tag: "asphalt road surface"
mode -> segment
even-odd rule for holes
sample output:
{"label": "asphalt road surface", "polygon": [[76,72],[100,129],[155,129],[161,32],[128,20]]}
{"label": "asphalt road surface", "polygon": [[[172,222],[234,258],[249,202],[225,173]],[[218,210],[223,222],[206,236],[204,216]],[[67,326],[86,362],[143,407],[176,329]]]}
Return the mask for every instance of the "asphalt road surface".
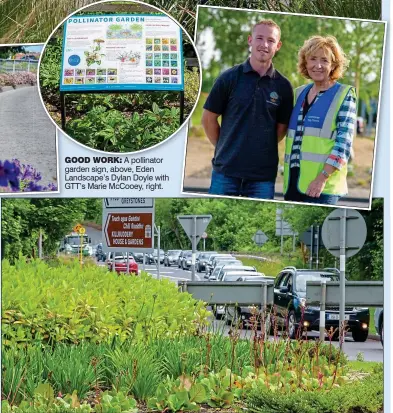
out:
{"label": "asphalt road surface", "polygon": [[[364,343],[354,342],[351,333],[347,333],[344,351],[350,360],[356,360],[359,354],[366,361],[383,362],[383,348],[380,342],[381,341],[369,339]],[[176,283],[183,280],[191,280],[191,272],[187,270],[181,270],[176,266],[166,267],[161,264],[160,273],[160,277],[167,278]],[[221,331],[225,334],[229,334],[229,326],[226,325],[224,321],[214,320],[214,331]],[[157,265],[149,265],[145,264],[145,270],[157,279],[158,276]],[[241,332],[241,338],[250,338],[252,334],[252,331],[248,329],[243,329]],[[307,337],[310,341],[319,338],[319,332],[308,332]],[[204,273],[196,273],[196,280],[205,280],[203,277]],[[140,272],[143,268],[143,264],[138,263]],[[332,343],[337,347],[339,346],[339,342],[333,341]],[[98,265],[105,265],[103,262]],[[273,340],[272,335],[269,339]]]}
{"label": "asphalt road surface", "polygon": [[40,172],[42,176],[41,185],[46,185],[50,182],[55,182],[57,175],[56,138],[55,127],[49,117],[46,113],[39,97],[38,88],[30,86],[0,93],[0,160],[3,161],[15,158],[25,164],[30,164]]}

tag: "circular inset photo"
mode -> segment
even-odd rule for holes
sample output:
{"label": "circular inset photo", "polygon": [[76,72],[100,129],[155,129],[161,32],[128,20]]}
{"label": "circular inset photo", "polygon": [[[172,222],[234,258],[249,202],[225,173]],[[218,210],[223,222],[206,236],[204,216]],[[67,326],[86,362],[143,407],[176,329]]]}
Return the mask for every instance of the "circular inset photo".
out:
{"label": "circular inset photo", "polygon": [[166,13],[145,3],[134,1],[121,2],[103,1],[80,9],[65,19],[54,31],[46,43],[39,65],[39,80],[40,92],[44,106],[52,119],[66,134],[77,142],[93,149],[119,153],[140,151],[159,144],[174,134],[190,116],[198,100],[200,89],[200,62],[195,46],[186,31]]}

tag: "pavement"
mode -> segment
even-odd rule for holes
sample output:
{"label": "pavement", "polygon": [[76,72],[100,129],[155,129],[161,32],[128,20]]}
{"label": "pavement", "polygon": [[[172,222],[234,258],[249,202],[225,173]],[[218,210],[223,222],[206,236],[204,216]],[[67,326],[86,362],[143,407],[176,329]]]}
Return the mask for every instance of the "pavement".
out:
{"label": "pavement", "polygon": [[[342,197],[337,205],[342,206],[365,208],[369,208],[369,201],[370,191],[366,189],[357,188],[359,189],[350,189],[350,196]],[[186,194],[187,192],[200,194],[207,195],[210,184],[210,178],[190,178],[188,177],[184,179],[183,190]],[[284,200],[283,193],[283,184],[280,182],[275,184],[275,191],[274,200]]]}
{"label": "pavement", "polygon": [[40,99],[37,86],[30,86],[16,89],[4,89],[0,94],[0,161],[9,160],[15,158],[25,164],[30,164],[40,172],[42,176],[41,185],[46,185],[57,180],[57,173],[56,136],[56,128],[45,111]]}

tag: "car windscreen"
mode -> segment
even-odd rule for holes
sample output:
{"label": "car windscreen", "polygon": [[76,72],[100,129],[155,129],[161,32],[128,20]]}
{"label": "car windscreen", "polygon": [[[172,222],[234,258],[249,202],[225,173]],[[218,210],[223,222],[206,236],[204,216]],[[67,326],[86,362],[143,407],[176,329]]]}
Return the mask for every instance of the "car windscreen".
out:
{"label": "car windscreen", "polygon": [[176,256],[180,254],[181,251],[180,250],[177,250],[173,251],[168,251],[168,255],[172,256]]}
{"label": "car windscreen", "polygon": [[233,274],[228,274],[230,275],[226,275],[225,278],[224,282],[228,282],[237,281],[240,277],[241,279],[241,275],[237,274],[231,275]]}
{"label": "car windscreen", "polygon": [[298,274],[296,278],[296,290],[299,292],[306,293],[306,283],[309,281],[319,281],[323,279],[327,281],[338,281],[338,277],[333,275],[322,275],[318,273],[309,273],[305,274]]}

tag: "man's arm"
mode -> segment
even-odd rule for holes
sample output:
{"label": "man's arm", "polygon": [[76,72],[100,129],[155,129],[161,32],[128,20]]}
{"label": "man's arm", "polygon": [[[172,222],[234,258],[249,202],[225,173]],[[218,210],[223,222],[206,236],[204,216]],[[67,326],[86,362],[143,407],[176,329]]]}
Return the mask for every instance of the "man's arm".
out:
{"label": "man's arm", "polygon": [[288,128],[288,124],[277,123],[277,139],[279,143],[286,135],[286,134]]}
{"label": "man's arm", "polygon": [[220,126],[218,120],[218,116],[219,118],[220,114],[217,114],[206,109],[204,109],[202,117],[202,124],[205,132],[209,140],[213,145],[215,147],[218,141],[220,133]]}

